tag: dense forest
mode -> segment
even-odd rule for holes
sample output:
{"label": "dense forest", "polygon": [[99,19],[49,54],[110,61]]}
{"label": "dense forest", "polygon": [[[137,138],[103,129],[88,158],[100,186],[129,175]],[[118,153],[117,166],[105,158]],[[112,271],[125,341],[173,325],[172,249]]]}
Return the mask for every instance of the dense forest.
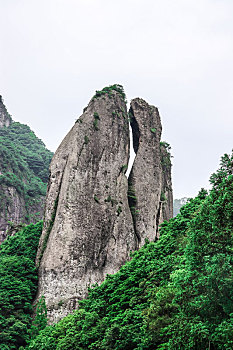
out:
{"label": "dense forest", "polygon": [[[25,191],[28,196],[34,196],[37,194],[45,195],[48,178],[48,169],[53,153],[46,149],[44,144],[34,133],[28,126],[14,121],[9,127],[0,128],[0,168],[1,172],[0,179],[0,184],[4,184],[13,186],[20,192]],[[26,181],[22,181],[23,178]]]}
{"label": "dense forest", "polygon": [[132,254],[132,259],[127,263],[114,275],[109,275],[100,286],[94,286],[89,292],[89,297],[80,302],[80,308],[54,325],[46,326],[46,307],[42,298],[39,303],[34,321],[32,321],[32,299],[35,294],[37,280],[36,269],[33,263],[41,229],[41,223],[29,226],[14,236],[9,238],[1,245],[0,282],[0,316],[1,328],[0,337],[1,349],[53,350],[58,349],[68,350],[101,349],[135,349],[139,350],[166,349],[233,349],[233,278],[232,273],[233,257],[232,253],[233,247],[233,155],[223,155],[219,170],[210,177],[212,188],[209,194],[203,188],[197,196],[182,207],[179,214],[168,222],[162,224],[160,230],[160,239],[155,242],[146,242],[143,248]]}

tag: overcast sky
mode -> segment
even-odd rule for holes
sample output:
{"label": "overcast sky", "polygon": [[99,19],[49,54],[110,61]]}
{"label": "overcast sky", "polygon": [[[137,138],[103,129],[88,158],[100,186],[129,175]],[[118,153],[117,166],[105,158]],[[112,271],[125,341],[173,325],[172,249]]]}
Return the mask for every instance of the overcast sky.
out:
{"label": "overcast sky", "polygon": [[233,0],[55,0],[0,0],[0,92],[10,113],[15,121],[28,124],[43,141],[50,150],[55,151],[62,140],[95,92],[107,85],[118,83],[123,84],[129,102],[131,98],[140,97],[159,108],[163,127],[162,139],[170,143],[172,147],[173,161],[173,176],[174,198],[195,196],[202,187],[207,187],[209,176],[217,169],[220,158],[224,153],[230,153],[233,146]]}

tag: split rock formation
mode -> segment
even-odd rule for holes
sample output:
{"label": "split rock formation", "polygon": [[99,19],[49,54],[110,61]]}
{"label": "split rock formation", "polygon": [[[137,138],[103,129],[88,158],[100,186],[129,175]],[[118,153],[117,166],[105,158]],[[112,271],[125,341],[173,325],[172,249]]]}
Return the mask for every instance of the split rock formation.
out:
{"label": "split rock formation", "polygon": [[[158,110],[141,99],[134,99],[131,104],[130,114],[128,116],[124,93],[121,86],[115,85],[96,93],[81,116],[59,146],[50,164],[50,173],[45,210],[44,225],[37,256],[37,264],[39,268],[39,285],[36,301],[45,296],[48,313],[49,322],[56,322],[76,308],[80,300],[87,296],[88,289],[91,285],[102,282],[107,274],[114,274],[130,257],[130,252],[134,251],[144,244],[145,239],[155,240],[158,235],[158,226],[161,221],[172,217],[172,189],[166,190],[171,185],[170,164],[165,175],[161,159],[164,152],[169,156],[166,149],[162,150],[160,145],[161,125]],[[125,174],[129,160],[129,118],[131,119],[136,157],[129,179],[130,185]],[[169,200],[164,199],[169,191]]]}

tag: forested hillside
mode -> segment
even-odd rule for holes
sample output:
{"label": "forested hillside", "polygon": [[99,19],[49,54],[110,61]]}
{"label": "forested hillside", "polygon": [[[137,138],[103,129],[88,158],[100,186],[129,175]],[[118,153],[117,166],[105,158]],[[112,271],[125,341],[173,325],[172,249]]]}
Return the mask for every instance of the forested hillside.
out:
{"label": "forested hillside", "polygon": [[120,349],[124,350],[129,349],[233,349],[233,279],[232,275],[233,259],[233,240],[232,236],[233,224],[233,156],[223,155],[220,168],[211,178],[212,189],[208,195],[206,190],[201,190],[197,197],[191,200],[181,209],[181,213],[169,221],[162,224],[160,231],[161,238],[155,242],[147,242],[139,251],[134,253],[131,261],[124,265],[119,272],[109,277],[100,285],[91,290],[87,299],[80,302],[80,308],[72,314],[68,316],[55,325],[47,327],[41,331],[39,335],[32,339],[26,349],[34,350],[45,349],[81,350],[88,349]]}
{"label": "forested hillside", "polygon": [[[49,166],[53,153],[47,150],[43,142],[37,138],[33,131],[26,125],[17,122],[13,122],[10,118],[10,122],[5,126],[1,126],[0,131],[0,241],[6,237],[7,230],[13,229],[18,225],[32,222],[36,222],[42,218],[43,212],[43,204],[46,191],[49,170]],[[7,117],[7,110],[0,100],[2,111],[1,118]]]}

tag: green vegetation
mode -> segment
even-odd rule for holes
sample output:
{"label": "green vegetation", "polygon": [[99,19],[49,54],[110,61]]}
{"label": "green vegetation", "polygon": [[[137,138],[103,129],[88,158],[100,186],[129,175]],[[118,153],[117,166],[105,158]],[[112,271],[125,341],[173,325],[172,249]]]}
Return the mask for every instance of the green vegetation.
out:
{"label": "green vegetation", "polygon": [[100,203],[99,199],[95,194],[94,196],[94,200],[98,203]]}
{"label": "green vegetation", "polygon": [[45,302],[45,298],[43,295],[40,300],[37,302],[36,306],[36,310],[34,318],[33,318],[31,326],[29,331],[30,335],[30,339],[32,339],[36,337],[39,333],[39,331],[44,329],[47,325],[47,310]]}
{"label": "green vegetation", "polygon": [[89,143],[89,137],[85,135],[84,138],[84,143],[87,144]]}
{"label": "green vegetation", "polygon": [[116,204],[118,204],[118,201],[114,199],[109,195],[107,198],[108,199],[103,200],[106,202],[111,202],[112,207]]}
{"label": "green vegetation", "polygon": [[156,128],[151,128],[150,131],[155,134],[156,132]]}
{"label": "green vegetation", "polygon": [[121,167],[121,172],[126,173],[127,169],[128,169],[128,165],[126,164]]}
{"label": "green vegetation", "polygon": [[106,94],[111,98],[113,94],[112,93],[113,91],[117,91],[121,96],[125,102],[126,104],[126,96],[122,85],[116,84],[103,88],[101,91],[96,91],[96,93],[93,97],[93,99],[97,98]]}
{"label": "green vegetation", "polygon": [[133,219],[134,219],[137,214],[138,216],[139,211],[140,210],[136,209],[137,205],[137,198],[136,196],[134,187],[133,187],[130,182],[129,184],[128,191],[128,198],[129,206]]}
{"label": "green vegetation", "polygon": [[233,261],[233,174],[233,156],[225,155],[222,159],[220,169],[211,176],[212,189],[209,194],[203,189],[195,199],[190,199],[188,203],[181,208],[181,212],[174,218],[162,224],[160,230],[160,239],[155,242],[147,242],[139,251],[134,253],[131,260],[122,267],[119,272],[114,275],[108,276],[102,284],[91,289],[88,298],[80,302],[80,308],[55,325],[47,327],[39,333],[37,337],[30,342],[26,349],[34,350],[45,349],[82,350],[87,349],[118,350],[191,349],[216,350],[225,349],[229,350],[233,348],[233,279],[232,275]]}
{"label": "green vegetation", "polygon": [[98,124],[99,118],[100,120],[98,113],[96,112],[95,111],[93,116],[94,116],[93,126],[94,125],[95,130],[99,130]]}
{"label": "green vegetation", "polygon": [[3,213],[10,203],[6,193],[6,188],[10,186],[15,188],[18,194],[23,197],[26,203],[25,218],[24,222],[29,223],[32,218],[29,216],[31,215],[30,208],[41,201],[41,195],[45,197],[49,172],[49,166],[53,153],[46,149],[44,143],[39,139],[35,135],[28,126],[14,122],[8,127],[0,128],[0,211]]}
{"label": "green vegetation", "polygon": [[164,192],[161,192],[160,199],[160,201],[165,202],[167,200],[166,196]]}
{"label": "green vegetation", "polygon": [[30,330],[32,319],[32,308],[31,304],[36,292],[37,286],[37,275],[34,260],[35,260],[38,244],[42,229],[42,220],[34,225],[32,224],[26,227],[12,237],[8,237],[0,246],[0,340],[1,348],[6,350],[17,349],[20,345],[24,345],[30,339]]}
{"label": "green vegetation", "polygon": [[160,142],[160,149],[161,159],[161,163],[163,170],[164,171],[172,165],[171,162],[171,160],[172,156],[170,150],[171,152],[171,147],[169,143],[165,142]]}
{"label": "green vegetation", "polygon": [[119,216],[120,215],[122,211],[122,207],[120,206],[118,206],[117,211],[117,216]]}

